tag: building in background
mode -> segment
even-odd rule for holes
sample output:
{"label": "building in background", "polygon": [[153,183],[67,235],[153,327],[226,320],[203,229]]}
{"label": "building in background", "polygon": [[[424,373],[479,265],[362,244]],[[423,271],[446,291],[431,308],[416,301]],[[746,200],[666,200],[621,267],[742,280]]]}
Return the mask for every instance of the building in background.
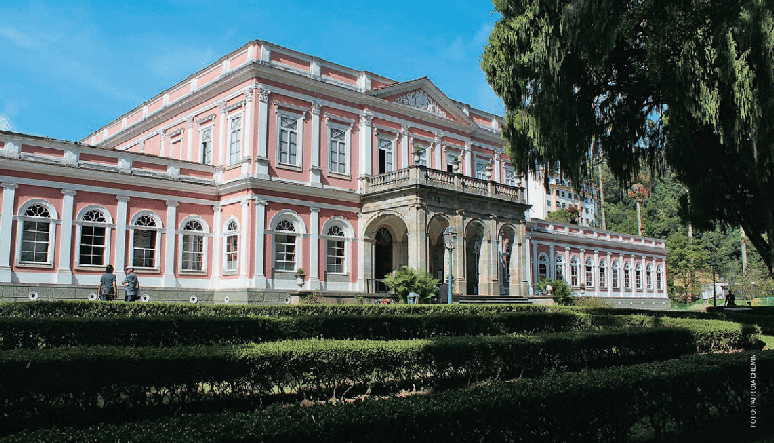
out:
{"label": "building in background", "polygon": [[[381,278],[404,265],[424,269],[436,277],[453,274],[455,295],[533,297],[532,286],[541,274],[539,245],[566,242],[603,255],[615,249],[652,254],[651,265],[664,264],[665,250],[644,239],[634,240],[566,230],[547,240],[539,225],[527,222],[530,206],[521,177],[517,176],[503,148],[500,133],[501,118],[450,99],[427,78],[397,82],[370,72],[358,71],[262,41],[253,41],[159,94],[76,143],[0,131],[0,182],[3,188],[0,222],[0,283],[3,299],[42,298],[85,298],[95,288],[106,263],[115,265],[119,280],[126,265],[135,268],[144,291],[153,300],[212,302],[276,303],[299,291],[318,291],[331,298],[348,298],[381,290]],[[595,294],[623,299],[667,299],[665,290],[631,290]],[[445,246],[443,232],[449,228],[458,234],[451,250]]]}
{"label": "building in background", "polygon": [[536,219],[545,220],[551,212],[572,207],[578,208],[578,225],[596,227],[599,196],[597,188],[588,182],[581,184],[578,192],[574,187],[572,182],[556,174],[551,174],[548,179],[548,188],[545,187],[544,176],[545,170],[541,170],[528,176],[527,189],[530,207],[529,220]]}

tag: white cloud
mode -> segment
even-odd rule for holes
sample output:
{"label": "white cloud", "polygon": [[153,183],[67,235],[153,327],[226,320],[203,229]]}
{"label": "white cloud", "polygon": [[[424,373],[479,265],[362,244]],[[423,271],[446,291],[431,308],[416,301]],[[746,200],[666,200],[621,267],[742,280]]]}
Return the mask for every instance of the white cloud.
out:
{"label": "white cloud", "polygon": [[0,130],[5,131],[11,131],[12,129],[12,125],[10,121],[6,116],[0,115]]}

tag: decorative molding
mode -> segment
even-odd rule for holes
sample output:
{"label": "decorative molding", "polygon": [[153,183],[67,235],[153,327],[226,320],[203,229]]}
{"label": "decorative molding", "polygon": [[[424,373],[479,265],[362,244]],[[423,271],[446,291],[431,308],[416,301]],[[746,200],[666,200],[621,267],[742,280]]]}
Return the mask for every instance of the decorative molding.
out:
{"label": "decorative molding", "polygon": [[228,106],[226,112],[230,112],[236,109],[242,108],[245,104],[247,102],[243,99],[232,105]]}
{"label": "decorative molding", "polygon": [[290,110],[300,112],[301,116],[305,116],[309,108],[304,107],[280,101],[275,100],[271,103],[274,105],[275,109],[282,108]]}
{"label": "decorative molding", "polygon": [[263,102],[264,103],[268,103],[269,99],[269,96],[271,92],[270,90],[261,85],[258,86],[259,97],[259,101]]}
{"label": "decorative molding", "polygon": [[397,98],[395,102],[407,105],[412,107],[430,112],[443,117],[448,118],[445,111],[422,89],[406,94]]}
{"label": "decorative molding", "polygon": [[[313,101],[312,104],[311,111],[313,115],[320,115],[321,108],[321,104],[317,101]],[[327,117],[328,113],[325,113],[326,117]]]}
{"label": "decorative molding", "polygon": [[184,128],[178,128],[178,129],[169,133],[168,136],[170,139],[178,136],[182,134],[184,130]]}
{"label": "decorative molding", "polygon": [[201,119],[197,121],[197,124],[202,125],[208,122],[213,120],[216,116],[216,113],[210,113]]}

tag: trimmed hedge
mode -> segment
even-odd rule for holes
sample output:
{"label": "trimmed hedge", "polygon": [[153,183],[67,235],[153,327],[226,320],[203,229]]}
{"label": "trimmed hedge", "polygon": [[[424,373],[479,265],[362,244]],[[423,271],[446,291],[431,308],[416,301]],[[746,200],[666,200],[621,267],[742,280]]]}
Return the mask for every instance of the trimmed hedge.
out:
{"label": "trimmed hedge", "polygon": [[97,347],[7,351],[0,353],[0,428],[15,429],[103,420],[116,416],[152,416],[184,410],[214,410],[236,404],[255,406],[279,393],[292,393],[298,396],[339,396],[353,388],[355,394],[398,387],[430,387],[439,382],[464,383],[489,379],[538,376],[549,372],[632,364],[676,357],[697,351],[693,332],[683,328],[651,328],[647,329],[626,329],[610,332],[589,332],[520,336],[442,338],[435,340],[387,341],[355,341],[313,340],[266,343],[253,345],[152,348]]}
{"label": "trimmed hedge", "polygon": [[184,415],[157,420],[118,424],[102,424],[86,429],[55,429],[20,433],[3,440],[22,443],[86,441],[97,442],[153,442],[184,441],[189,443],[223,441],[264,442],[308,441],[325,442],[415,441],[430,442],[509,441],[536,442],[625,442],[635,425],[648,428],[659,438],[670,426],[681,434],[688,434],[708,422],[736,414],[750,414],[751,359],[755,358],[756,371],[761,374],[756,383],[756,405],[759,417],[771,412],[774,395],[774,377],[765,374],[774,374],[774,351],[751,353],[693,356],[676,360],[625,367],[551,375],[509,383],[502,382],[477,388],[450,390],[431,395],[364,401],[346,404],[323,404],[311,406],[275,407],[257,412]]}
{"label": "trimmed hedge", "polygon": [[387,340],[472,335],[503,335],[515,333],[540,333],[563,332],[636,326],[656,326],[685,327],[699,332],[708,327],[718,335],[711,337],[703,333],[696,334],[700,352],[737,349],[743,346],[742,342],[758,332],[754,327],[740,327],[735,323],[712,320],[674,319],[636,315],[628,316],[591,315],[572,311],[556,312],[525,312],[471,314],[441,313],[433,315],[388,314],[378,315],[297,315],[288,317],[266,316],[239,317],[199,316],[184,315],[129,317],[124,316],[94,317],[16,317],[0,318],[0,350],[47,348],[67,346],[160,346],[234,344],[310,338]]}

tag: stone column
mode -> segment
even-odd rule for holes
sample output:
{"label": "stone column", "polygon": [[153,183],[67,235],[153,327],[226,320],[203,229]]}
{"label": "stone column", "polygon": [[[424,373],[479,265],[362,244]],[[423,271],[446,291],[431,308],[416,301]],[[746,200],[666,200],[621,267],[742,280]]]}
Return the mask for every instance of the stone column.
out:
{"label": "stone column", "polygon": [[173,200],[167,200],[166,237],[164,257],[164,261],[165,265],[163,277],[165,287],[169,288],[173,288],[177,286],[174,267],[176,251],[176,230],[177,210],[178,202]]}
{"label": "stone column", "polygon": [[[409,126],[405,125],[402,125],[400,135],[401,133],[401,150],[400,155],[401,161],[400,168],[397,167],[397,164],[395,167],[396,171],[397,169],[407,168],[409,165],[409,153],[410,149],[409,144]],[[397,162],[397,155],[396,160]]]}
{"label": "stone column", "polygon": [[252,133],[253,121],[252,117],[253,103],[253,87],[248,87],[245,93],[245,108],[243,123],[243,135],[242,158],[243,162],[242,165],[241,176],[247,176],[250,174],[250,160],[252,153]]}
{"label": "stone column", "polygon": [[495,182],[500,183],[501,183],[501,168],[502,170],[501,161],[501,155],[499,152],[495,152],[494,156],[493,167],[494,171],[493,178]]}
{"label": "stone column", "polygon": [[12,282],[12,272],[10,264],[11,249],[13,234],[13,219],[14,213],[15,191],[19,185],[15,183],[5,182],[1,184],[3,189],[2,212],[0,215],[0,282]]}
{"label": "stone column", "polygon": [[117,196],[116,229],[116,242],[114,260],[114,267],[117,280],[122,281],[125,275],[124,271],[126,264],[125,260],[127,255],[126,247],[127,233],[127,226],[128,204],[130,197],[126,196]]}
{"label": "stone column", "polygon": [[160,157],[164,157],[166,152],[165,146],[166,144],[166,129],[162,129],[160,133]]}
{"label": "stone column", "polygon": [[511,246],[511,256],[508,270],[509,274],[509,296],[525,296],[526,294],[522,293],[521,282],[523,273],[520,268],[525,265],[524,264],[521,254],[522,244],[524,239],[520,236],[518,227],[514,234],[513,243]]}
{"label": "stone column", "polygon": [[217,166],[222,167],[226,166],[226,156],[227,148],[226,143],[227,115],[227,110],[225,101],[218,102],[220,119],[219,120],[218,143],[218,162]]}
{"label": "stone column", "polygon": [[[434,168],[443,171],[447,170],[446,169],[443,161],[442,154],[442,133],[434,133],[434,140],[433,144],[434,150],[435,163]],[[429,161],[429,155],[428,157],[428,163]]]}
{"label": "stone column", "polygon": [[521,290],[518,292],[523,296],[527,297],[530,293],[530,287],[529,270],[531,267],[531,259],[528,248],[529,240],[526,233],[526,220],[521,220],[518,226],[517,233],[519,244],[519,255],[518,278]]}
{"label": "stone column", "polygon": [[[221,236],[222,228],[222,209],[221,204],[217,203],[212,205],[213,209],[213,239],[212,258],[211,287],[217,289],[219,283],[222,275],[222,264],[221,260],[222,252],[222,240]],[[247,227],[243,227],[243,232]]]}
{"label": "stone column", "polygon": [[261,289],[265,289],[267,283],[264,271],[265,245],[265,211],[267,202],[256,198],[255,201],[256,215],[255,248],[254,246],[255,262],[255,268],[254,287]]}
{"label": "stone column", "polygon": [[75,190],[64,189],[60,192],[64,195],[61,218],[61,230],[58,267],[57,274],[57,284],[73,284],[72,263],[71,254],[72,250],[73,228],[73,215]]}
{"label": "stone column", "polygon": [[372,120],[373,116],[371,112],[366,109],[360,114],[359,135],[360,165],[360,176],[361,178],[372,175]]}
{"label": "stone column", "polygon": [[[192,162],[193,154],[193,126],[194,120],[193,116],[189,116],[187,119],[188,126],[187,124],[187,160]],[[182,158],[182,152],[181,155]]]}
{"label": "stone column", "polygon": [[426,216],[427,210],[424,204],[417,200],[413,205],[410,211],[410,218],[407,224],[408,230],[408,257],[409,261],[408,266],[416,270],[422,269],[427,270],[426,262]]}
{"label": "stone column", "polygon": [[358,281],[359,291],[364,292],[368,292],[370,288],[368,286],[367,280],[374,278],[373,273],[373,252],[373,238],[367,236],[366,233],[362,213],[358,213],[358,221],[357,230],[360,234],[361,241],[359,242],[358,249],[359,260],[358,263]]}
{"label": "stone column", "polygon": [[585,280],[585,249],[581,248],[583,249],[580,249],[579,258],[580,263],[579,264],[579,285],[582,284],[585,286],[586,281]]}
{"label": "stone column", "polygon": [[532,263],[532,272],[530,282],[531,288],[539,280],[538,273],[538,244],[532,240],[532,253],[531,257]]}
{"label": "stone column", "polygon": [[599,281],[599,251],[594,249],[594,270],[592,271],[594,275],[594,279],[596,283],[594,291],[596,296],[600,296],[599,288],[601,287],[601,281]]}
{"label": "stone column", "polygon": [[240,280],[246,283],[249,274],[248,265],[248,255],[247,240],[246,242],[248,226],[250,226],[249,220],[250,212],[250,204],[251,198],[246,198],[241,201],[241,237],[238,244],[239,264],[239,270]]}
{"label": "stone column", "polygon": [[466,295],[467,287],[467,276],[465,273],[465,268],[466,252],[465,247],[466,243],[465,238],[465,211],[461,209],[456,211],[456,215],[451,221],[453,229],[457,232],[457,238],[453,252],[453,267],[452,271],[454,280],[453,294],[462,295]]}
{"label": "stone column", "polygon": [[499,265],[497,262],[497,216],[491,215],[489,221],[485,223],[485,231],[482,243],[482,248],[480,258],[480,271],[479,294],[488,296],[499,295],[499,282],[497,269]]}
{"label": "stone column", "polygon": [[464,175],[470,177],[475,177],[475,171],[473,171],[472,154],[472,141],[469,139],[465,139],[465,146],[463,151],[464,155],[465,165],[465,169],[463,172]]}
{"label": "stone column", "polygon": [[320,141],[321,135],[320,116],[321,106],[319,102],[315,101],[312,104],[311,112],[312,130],[312,145],[311,162],[309,180],[311,186],[316,187],[322,187],[321,180],[321,171],[320,158],[321,150]]}
{"label": "stone column", "polygon": [[549,255],[548,259],[549,263],[549,270],[548,268],[549,273],[549,277],[552,281],[556,279],[556,274],[555,270],[556,266],[555,259],[555,247],[552,243],[549,247]]}
{"label": "stone column", "polygon": [[270,91],[260,84],[258,90],[259,95],[258,110],[258,150],[256,160],[256,177],[260,179],[269,180],[269,162],[267,154],[268,132],[269,106],[268,107]]}
{"label": "stone column", "polygon": [[320,290],[320,279],[319,270],[320,264],[319,241],[319,233],[320,229],[319,222],[319,216],[320,208],[312,207],[310,211],[310,267],[309,274],[310,278],[309,282],[310,286],[310,290],[315,291]]}

